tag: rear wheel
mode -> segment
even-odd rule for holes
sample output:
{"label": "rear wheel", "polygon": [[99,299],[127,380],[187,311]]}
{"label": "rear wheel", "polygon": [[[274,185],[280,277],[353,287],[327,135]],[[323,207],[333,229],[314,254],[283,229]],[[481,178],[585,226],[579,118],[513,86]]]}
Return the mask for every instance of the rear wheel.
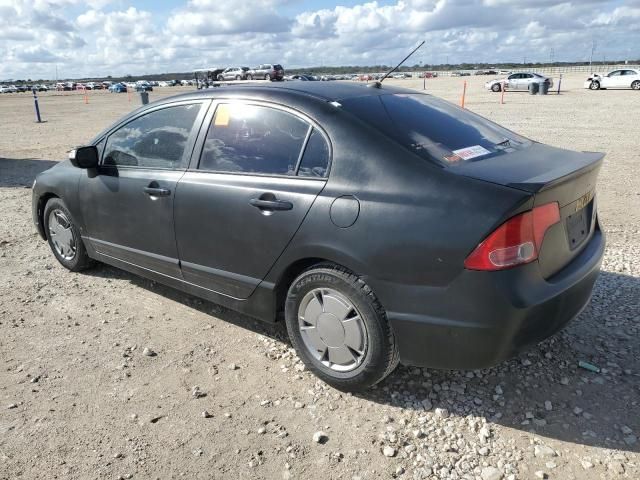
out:
{"label": "rear wheel", "polygon": [[72,271],[80,271],[92,266],[93,262],[88,255],[81,238],[80,233],[77,227],[74,223],[71,215],[63,201],[58,198],[53,198],[46,203],[43,217],[46,236],[51,249],[58,261],[66,268]]}
{"label": "rear wheel", "polygon": [[496,83],[497,84],[492,85],[491,90],[494,92],[500,92],[501,90],[501,88],[500,84]]}
{"label": "rear wheel", "polygon": [[632,82],[631,87],[633,90],[640,90],[640,80],[635,80],[637,81]]}
{"label": "rear wheel", "polygon": [[589,87],[592,90],[599,90],[600,88],[600,83],[597,81],[592,81]]}
{"label": "rear wheel", "polygon": [[340,390],[352,391],[365,389],[379,382],[395,369],[399,360],[397,345],[383,308],[371,290],[361,278],[340,267],[332,265],[321,265],[306,271],[296,278],[289,289],[285,307],[285,316],[287,328],[292,343],[305,365],[322,380]]}
{"label": "rear wheel", "polygon": [[241,80],[243,78],[239,75],[238,75],[234,78],[237,80]]}
{"label": "rear wheel", "polygon": [[271,78],[270,74],[267,73],[266,75],[265,73],[264,80],[269,80],[270,82]]}
{"label": "rear wheel", "polygon": [[247,75],[247,80],[253,80],[253,78],[251,74]]}
{"label": "rear wheel", "polygon": [[224,79],[225,78],[221,75],[218,75],[217,79],[219,80],[217,81],[223,81]]}

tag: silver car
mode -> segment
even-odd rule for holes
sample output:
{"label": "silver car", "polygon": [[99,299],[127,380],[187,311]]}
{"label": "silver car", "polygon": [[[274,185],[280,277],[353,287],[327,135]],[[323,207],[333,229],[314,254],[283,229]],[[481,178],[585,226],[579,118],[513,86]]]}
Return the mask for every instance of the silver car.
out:
{"label": "silver car", "polygon": [[528,90],[531,83],[542,83],[548,81],[550,89],[553,85],[553,79],[534,72],[515,72],[508,75],[506,79],[495,79],[485,83],[485,88],[494,92],[501,92],[503,83],[507,90]]}
{"label": "silver car", "polygon": [[247,80],[247,73],[250,69],[247,67],[229,67],[222,71],[217,77],[218,81],[233,80]]}

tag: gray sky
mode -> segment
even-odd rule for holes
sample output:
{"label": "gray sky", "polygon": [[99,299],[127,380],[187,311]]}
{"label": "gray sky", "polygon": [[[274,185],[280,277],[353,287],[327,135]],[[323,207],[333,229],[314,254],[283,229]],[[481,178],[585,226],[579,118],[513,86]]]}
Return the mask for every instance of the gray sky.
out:
{"label": "gray sky", "polygon": [[398,61],[423,38],[428,42],[409,63],[480,62],[521,61],[564,61],[589,60],[593,40],[596,44],[594,59],[640,59],[640,0],[593,0],[571,1],[548,0],[411,0],[370,2],[319,0],[193,0],[189,1],[63,0],[0,0],[0,78],[54,78],[56,65],[60,77],[76,77],[188,71],[200,67],[256,64],[262,62],[277,62],[289,67],[324,65],[368,65]]}

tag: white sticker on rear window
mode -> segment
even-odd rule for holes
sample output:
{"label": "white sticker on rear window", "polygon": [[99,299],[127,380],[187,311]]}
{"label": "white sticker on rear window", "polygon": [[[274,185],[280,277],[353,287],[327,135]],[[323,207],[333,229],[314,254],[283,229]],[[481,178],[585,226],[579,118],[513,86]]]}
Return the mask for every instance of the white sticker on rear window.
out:
{"label": "white sticker on rear window", "polygon": [[451,152],[464,160],[469,160],[481,156],[486,155],[491,153],[490,151],[479,145],[467,147],[462,149],[454,150]]}

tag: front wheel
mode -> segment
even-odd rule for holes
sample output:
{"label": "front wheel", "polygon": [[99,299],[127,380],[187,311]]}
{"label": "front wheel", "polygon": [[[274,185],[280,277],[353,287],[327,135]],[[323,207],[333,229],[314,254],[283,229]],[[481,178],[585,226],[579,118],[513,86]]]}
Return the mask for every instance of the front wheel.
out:
{"label": "front wheel", "polygon": [[286,325],[292,343],[298,354],[309,370],[325,382],[340,390],[355,391],[365,389],[379,382],[392,372],[399,362],[399,355],[393,332],[387,320],[384,310],[372,291],[361,278],[336,265],[321,265],[308,270],[297,277],[289,288],[285,308]]}
{"label": "front wheel", "polygon": [[71,271],[80,271],[92,266],[93,262],[88,255],[85,248],[78,228],[74,223],[71,215],[63,201],[58,198],[53,198],[46,203],[43,217],[46,236],[50,247],[56,258],[63,266]]}
{"label": "front wheel", "polygon": [[592,81],[589,87],[592,90],[599,90],[600,88],[600,83],[597,81]]}
{"label": "front wheel", "polygon": [[492,84],[491,90],[494,92],[499,92],[501,91],[501,87],[499,83],[498,85],[497,83],[493,85]]}
{"label": "front wheel", "polygon": [[253,80],[253,78],[251,74],[247,75],[247,80]]}
{"label": "front wheel", "polygon": [[633,90],[640,90],[640,80],[635,80],[637,81],[632,82],[631,87]]}

